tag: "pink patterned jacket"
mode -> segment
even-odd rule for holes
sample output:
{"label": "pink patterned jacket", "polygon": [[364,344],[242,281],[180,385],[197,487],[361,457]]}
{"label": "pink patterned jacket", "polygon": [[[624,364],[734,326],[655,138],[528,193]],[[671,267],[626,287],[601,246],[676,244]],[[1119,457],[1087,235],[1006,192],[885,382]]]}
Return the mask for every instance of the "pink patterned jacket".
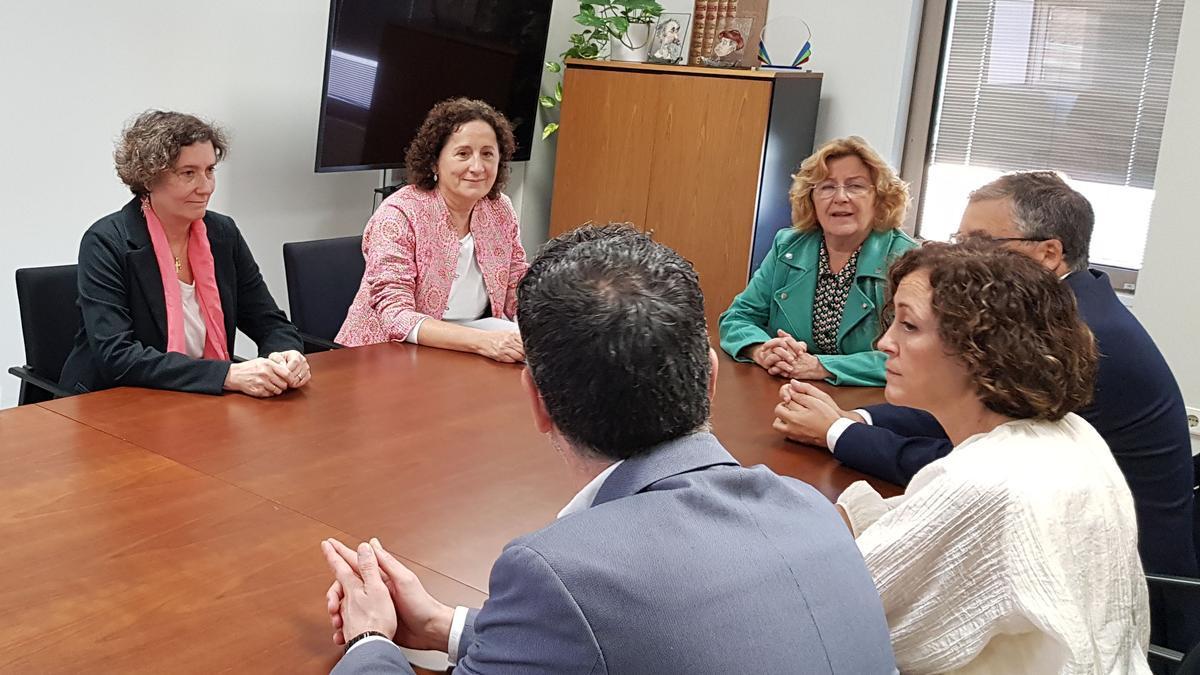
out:
{"label": "pink patterned jacket", "polygon": [[[363,239],[365,272],[359,289],[335,341],[346,346],[358,346],[405,339],[414,326],[425,317],[441,318],[446,311],[459,252],[459,240],[450,221],[449,211],[437,190],[425,191],[412,186],[406,186],[383,201],[366,226]],[[475,242],[475,256],[481,270],[494,317],[512,320],[516,315],[516,287],[528,266],[524,250],[520,242],[517,218],[509,198],[502,194],[497,200],[481,199],[472,214],[471,229]]]}

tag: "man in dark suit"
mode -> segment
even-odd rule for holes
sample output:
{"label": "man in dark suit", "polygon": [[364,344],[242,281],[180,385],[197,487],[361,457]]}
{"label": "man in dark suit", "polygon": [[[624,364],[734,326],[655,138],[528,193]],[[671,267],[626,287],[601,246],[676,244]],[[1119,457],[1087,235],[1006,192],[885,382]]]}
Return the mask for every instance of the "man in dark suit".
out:
{"label": "man in dark suit", "polygon": [[581,490],[551,525],[509,543],[494,565],[489,583],[490,597],[481,610],[446,607],[427,594],[413,575],[373,540],[354,551],[329,540],[322,547],[337,579],[327,598],[338,639],[351,644],[334,673],[412,672],[393,640],[411,648],[447,650],[459,673],[725,673],[729,672],[890,673],[895,671],[886,622],[877,592],[855,544],[831,503],[809,486],[761,467],[743,468],[708,431],[709,403],[716,377],[717,358],[708,345],[701,290],[691,264],[641,233],[613,226],[577,230],[547,244],[519,286],[520,327],[528,364],[522,376],[537,428],[547,435]]}
{"label": "man in dark suit", "polygon": [[[1092,404],[1078,412],[1106,439],[1129,485],[1135,501],[1139,530],[1139,550],[1146,572],[1196,577],[1197,563],[1193,532],[1193,466],[1183,398],[1171,371],[1148,333],[1116,296],[1105,273],[1087,268],[1094,215],[1090,202],[1051,171],[1010,173],[972,192],[958,234],[986,236],[1029,255],[1060,276],[1074,292],[1080,313],[1095,335],[1101,354]],[[839,411],[814,393],[789,386],[775,426],[791,438],[831,447],[836,458],[849,466],[903,485],[924,466],[949,453],[953,447],[933,417],[923,411],[888,405],[872,406],[860,411]]]}

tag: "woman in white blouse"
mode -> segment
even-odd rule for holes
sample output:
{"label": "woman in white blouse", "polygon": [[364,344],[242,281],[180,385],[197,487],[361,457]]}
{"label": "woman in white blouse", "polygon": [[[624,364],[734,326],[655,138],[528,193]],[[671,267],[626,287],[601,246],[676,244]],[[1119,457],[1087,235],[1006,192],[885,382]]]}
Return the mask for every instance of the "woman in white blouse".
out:
{"label": "woman in white blouse", "polygon": [[[956,245],[930,244],[906,254],[889,272],[893,321],[877,346],[888,355],[886,397],[891,403],[922,408],[934,415],[956,445],[953,453],[919,471],[901,496],[885,500],[864,482],[853,483],[838,500],[882,596],[899,668],[905,673],[1149,673],[1146,658],[1149,636],[1147,591],[1137,551],[1137,528],[1131,494],[1105,442],[1086,421],[1072,413],[1090,398],[1097,356],[1091,333],[1077,315],[1070,289],[1029,259],[984,241]],[[833,404],[809,391],[809,399],[788,404]]]}
{"label": "woman in white blouse", "polygon": [[503,115],[483,101],[459,98],[443,101],[432,108],[406,153],[406,176],[409,184],[384,200],[368,223],[362,240],[366,272],[335,342],[352,347],[391,341],[401,341],[483,355],[500,362],[521,362],[525,357],[516,324],[516,287],[528,266],[521,242],[516,214],[508,197],[502,193],[516,143],[510,124]]}

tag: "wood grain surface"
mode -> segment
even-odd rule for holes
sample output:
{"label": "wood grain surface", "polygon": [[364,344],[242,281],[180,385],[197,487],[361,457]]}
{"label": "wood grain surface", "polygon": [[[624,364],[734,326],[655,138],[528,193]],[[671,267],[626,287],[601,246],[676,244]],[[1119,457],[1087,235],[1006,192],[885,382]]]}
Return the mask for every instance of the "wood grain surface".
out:
{"label": "wood grain surface", "polygon": [[[0,672],[156,671],[161,672],[319,672],[336,661],[323,609],[323,593],[330,580],[318,548],[320,539],[335,535],[350,544],[374,536],[412,565],[431,591],[446,603],[478,606],[485,597],[489,568],[506,541],[549,523],[574,493],[566,469],[544,437],[534,430],[517,366],[498,364],[476,356],[399,344],[387,344],[311,355],[313,379],[307,388],[268,400],[121,388],[0,412],[0,533],[6,544],[0,559],[0,604],[12,618],[0,625]],[[831,499],[861,474],[841,466],[827,451],[786,441],[770,427],[782,380],[721,355],[712,430],[744,465],[761,464],[809,482]],[[880,389],[830,388],[844,408],[881,401]],[[871,481],[885,496],[899,492],[894,485]]]}

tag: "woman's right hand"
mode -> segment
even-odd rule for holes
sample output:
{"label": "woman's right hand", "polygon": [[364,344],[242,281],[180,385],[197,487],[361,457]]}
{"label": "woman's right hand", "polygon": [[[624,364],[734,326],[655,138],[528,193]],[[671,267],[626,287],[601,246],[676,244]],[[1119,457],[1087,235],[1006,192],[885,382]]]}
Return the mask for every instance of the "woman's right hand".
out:
{"label": "woman's right hand", "polygon": [[794,364],[802,355],[807,354],[807,344],[796,340],[784,330],[777,330],[777,337],[771,339],[752,348],[749,355],[754,362],[766,370],[773,376],[791,377]]}
{"label": "woman's right hand", "polygon": [[511,331],[481,331],[475,346],[476,353],[503,363],[515,363],[524,362],[525,358],[523,346],[519,332]]}
{"label": "woman's right hand", "polygon": [[289,373],[288,366],[260,357],[239,363],[232,363],[224,383],[225,390],[237,391],[254,397],[265,398],[278,395],[287,389]]}

